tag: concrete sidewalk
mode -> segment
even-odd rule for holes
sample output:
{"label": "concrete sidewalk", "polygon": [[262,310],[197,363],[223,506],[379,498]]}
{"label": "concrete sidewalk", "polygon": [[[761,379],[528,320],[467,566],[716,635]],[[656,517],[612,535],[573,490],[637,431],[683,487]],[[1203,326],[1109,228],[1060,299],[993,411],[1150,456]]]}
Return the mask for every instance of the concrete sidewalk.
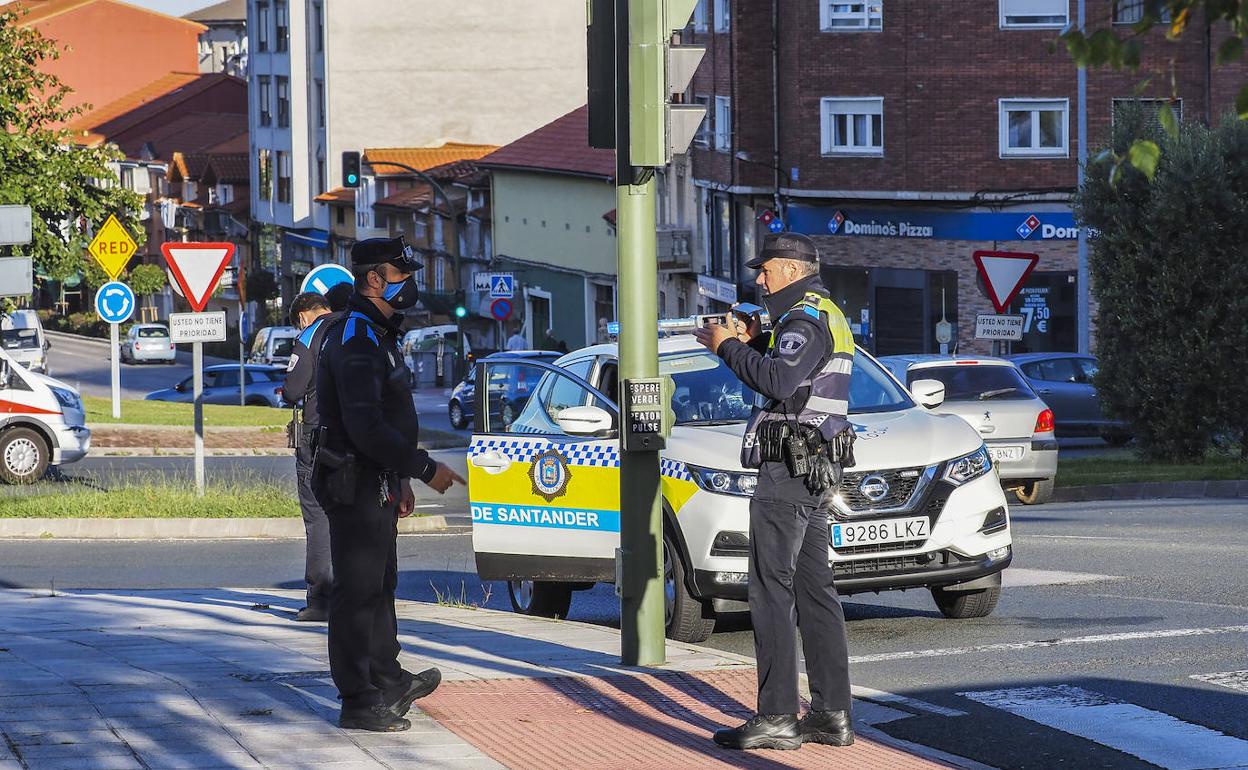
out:
{"label": "concrete sidewalk", "polygon": [[887,721],[886,706],[856,701],[859,741],[845,750],[809,744],[798,752],[729,752],[712,745],[709,732],[745,719],[753,700],[754,673],[750,659],[691,645],[668,642],[668,663],[660,669],[625,669],[618,665],[619,635],[614,629],[469,608],[400,601],[399,622],[404,666],[415,671],[436,664],[446,683],[411,712],[413,730],[393,735],[338,730],[336,692],[329,678],[324,624],[295,624],[289,619],[300,603],[300,591],[212,589],[179,591],[0,592],[0,770],[89,770],[253,768],[561,768],[792,767],[928,768],[975,765],[887,745],[868,723]]}

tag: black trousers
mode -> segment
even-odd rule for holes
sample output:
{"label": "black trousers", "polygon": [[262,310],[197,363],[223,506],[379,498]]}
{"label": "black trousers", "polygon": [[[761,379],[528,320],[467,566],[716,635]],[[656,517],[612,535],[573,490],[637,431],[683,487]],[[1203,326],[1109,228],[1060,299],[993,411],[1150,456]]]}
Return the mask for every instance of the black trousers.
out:
{"label": "black trousers", "polygon": [[397,514],[400,492],[392,479],[393,500],[383,504],[379,499],[379,478],[376,472],[360,471],[354,505],[328,507],[328,513],[334,582],[330,602],[328,639],[331,673],[345,706],[366,706],[381,702],[383,690],[401,683],[405,674],[398,661],[400,651],[394,602],[397,583]]}
{"label": "black trousers", "polygon": [[314,494],[311,483],[312,461],[307,439],[296,451],[297,492],[305,528],[306,539],[305,562],[306,603],[309,608],[328,610],[333,577],[330,549],[330,536],[329,521],[323,507]]}
{"label": "black trousers", "polygon": [[[767,463],[760,470],[759,488],[750,504],[750,575],[748,597],[754,633],[759,686],[758,712],[767,715],[799,713],[797,631],[800,626],[813,710],[850,710],[849,663],[844,615],[833,582],[833,571],[829,564],[829,533],[827,516],[803,490],[801,495],[792,494],[793,485],[770,485],[767,478],[778,471]],[[787,474],[782,464],[778,472]]]}

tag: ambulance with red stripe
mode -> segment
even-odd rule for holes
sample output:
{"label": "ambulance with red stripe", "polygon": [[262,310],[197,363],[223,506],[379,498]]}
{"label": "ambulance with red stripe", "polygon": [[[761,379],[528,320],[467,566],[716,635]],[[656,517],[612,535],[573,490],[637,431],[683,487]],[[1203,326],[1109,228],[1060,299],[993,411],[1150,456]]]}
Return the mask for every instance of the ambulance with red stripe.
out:
{"label": "ambulance with red stripe", "polygon": [[0,482],[12,484],[32,483],[42,478],[49,466],[75,462],[83,458],[89,450],[91,433],[85,424],[85,411],[79,393],[68,385],[56,379],[29,371],[0,348]]}

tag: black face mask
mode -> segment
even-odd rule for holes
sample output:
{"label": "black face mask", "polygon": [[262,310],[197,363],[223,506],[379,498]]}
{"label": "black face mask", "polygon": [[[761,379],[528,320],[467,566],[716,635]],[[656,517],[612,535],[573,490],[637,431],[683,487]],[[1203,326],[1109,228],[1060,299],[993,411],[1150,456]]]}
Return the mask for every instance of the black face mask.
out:
{"label": "black face mask", "polygon": [[419,297],[419,290],[413,274],[398,282],[387,282],[382,297],[395,311],[402,311],[413,308],[417,304]]}

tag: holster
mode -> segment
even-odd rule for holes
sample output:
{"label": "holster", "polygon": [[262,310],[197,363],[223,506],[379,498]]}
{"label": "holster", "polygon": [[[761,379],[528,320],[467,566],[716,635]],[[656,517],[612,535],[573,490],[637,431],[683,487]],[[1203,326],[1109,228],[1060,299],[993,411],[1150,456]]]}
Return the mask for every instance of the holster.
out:
{"label": "holster", "polygon": [[341,505],[352,505],[355,501],[359,467],[356,457],[352,452],[335,450],[325,444],[322,436],[318,442],[313,457],[313,482],[315,489],[326,495],[331,502]]}

